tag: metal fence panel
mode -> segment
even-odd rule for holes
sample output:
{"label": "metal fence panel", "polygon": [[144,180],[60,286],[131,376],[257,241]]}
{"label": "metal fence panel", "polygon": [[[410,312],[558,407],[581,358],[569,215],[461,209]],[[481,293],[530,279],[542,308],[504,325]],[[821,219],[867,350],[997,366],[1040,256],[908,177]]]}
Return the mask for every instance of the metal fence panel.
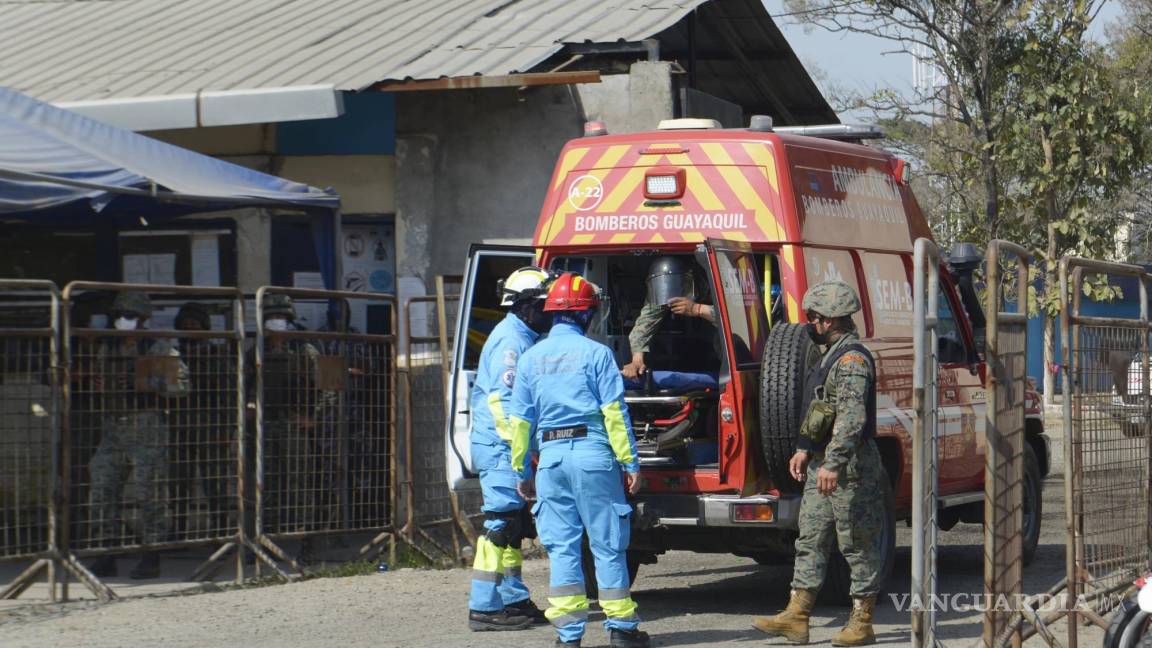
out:
{"label": "metal fence panel", "polygon": [[939,296],[939,251],[934,243],[926,239],[917,239],[914,249],[913,303],[914,313],[914,337],[913,396],[916,415],[913,440],[913,525],[911,582],[912,608],[912,642],[914,646],[933,647],[937,644],[935,633],[936,617],[934,602],[937,589],[936,579],[938,463],[938,378],[939,374],[937,317]]}
{"label": "metal fence panel", "polygon": [[[243,336],[240,297],[234,289],[74,282],[65,288],[64,330],[65,382],[65,464],[62,475],[69,504],[65,541],[70,549],[87,554],[217,543],[233,546],[242,540],[243,501],[240,496],[242,403],[241,346]],[[117,298],[133,294],[149,296],[144,316],[135,330],[118,330],[109,326],[125,306]]]}
{"label": "metal fence panel", "polygon": [[[1152,566],[1152,520],[1149,516],[1149,484],[1152,479],[1152,435],[1148,435],[1150,416],[1149,381],[1149,325],[1147,285],[1149,277],[1140,267],[1065,257],[1060,270],[1063,317],[1064,385],[1072,387],[1064,402],[1066,497],[1068,535],[1068,599],[1098,606],[1106,602],[1106,595],[1122,590]],[[1138,318],[1104,318],[1084,316],[1081,311],[1082,288],[1088,275],[1095,273],[1110,276],[1132,276],[1139,279],[1141,311]],[[1071,610],[1068,625],[1069,646],[1077,646],[1077,609]],[[1093,620],[1092,610],[1082,610]]]}
{"label": "metal fence panel", "polygon": [[[258,334],[251,364],[255,373],[250,395],[256,406],[256,461],[257,536],[262,544],[284,559],[288,558],[270,538],[359,531],[392,531],[396,525],[396,335],[395,299],[390,295],[266,286],[257,292]],[[296,300],[289,313],[308,304],[328,311],[327,324],[321,331],[275,330],[267,324],[285,310],[284,299]],[[357,300],[389,309],[388,333],[361,333],[350,328],[348,314]]]}
{"label": "metal fence panel", "polygon": [[[987,380],[984,554],[985,596],[997,601],[1001,595],[1012,596],[1022,592],[1023,561],[1024,429],[1024,394],[1026,385],[1028,252],[1021,247],[1004,241],[991,241],[987,256]],[[993,646],[1011,621],[1012,612],[988,605],[984,621],[984,644]],[[1007,278],[1016,280],[1013,285],[1003,281],[1001,264],[1009,255],[1015,269]],[[1007,300],[1015,302],[1015,310],[1009,313],[1003,304]]]}

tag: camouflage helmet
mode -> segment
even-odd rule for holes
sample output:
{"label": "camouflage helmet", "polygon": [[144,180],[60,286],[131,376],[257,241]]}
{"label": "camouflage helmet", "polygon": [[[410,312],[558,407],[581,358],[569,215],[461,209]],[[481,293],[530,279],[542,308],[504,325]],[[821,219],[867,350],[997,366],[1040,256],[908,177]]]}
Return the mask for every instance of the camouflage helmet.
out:
{"label": "camouflage helmet", "polygon": [[283,294],[266,294],[262,304],[262,309],[264,318],[268,318],[274,316],[283,316],[290,320],[294,320],[296,315],[291,297]]}
{"label": "camouflage helmet", "polygon": [[141,318],[147,318],[151,316],[153,308],[149,298],[146,293],[134,291],[125,291],[117,293],[112,305],[111,310],[113,314],[117,314],[122,313],[135,315]]}
{"label": "camouflage helmet", "polygon": [[805,312],[811,311],[830,318],[847,317],[861,310],[861,304],[855,290],[847,284],[841,281],[824,281],[809,288],[803,299],[802,307]]}

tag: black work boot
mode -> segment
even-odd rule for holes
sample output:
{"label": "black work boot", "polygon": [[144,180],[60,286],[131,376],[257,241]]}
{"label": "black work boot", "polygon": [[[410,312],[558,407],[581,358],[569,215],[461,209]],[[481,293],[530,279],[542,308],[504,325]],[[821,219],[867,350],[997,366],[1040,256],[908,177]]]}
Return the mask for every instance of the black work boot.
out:
{"label": "black work boot", "polygon": [[581,639],[577,639],[569,641],[565,641],[559,638],[558,637],[554,645],[557,648],[580,648],[581,644]]}
{"label": "black work boot", "polygon": [[503,610],[492,612],[469,610],[469,628],[474,631],[504,631],[523,630],[529,628],[532,624],[532,619],[525,616],[514,616]]}
{"label": "black work boot", "polygon": [[612,648],[649,648],[650,644],[650,638],[647,633],[639,630],[628,631],[617,629],[612,629],[610,633],[610,644]]}
{"label": "black work boot", "polygon": [[138,563],[134,566],[129,575],[133,579],[150,579],[159,577],[160,573],[160,557],[158,553],[154,552],[147,552],[142,554]]}
{"label": "black work boot", "polygon": [[105,555],[99,557],[89,564],[88,568],[94,576],[101,578],[117,577],[118,573],[116,560],[115,556],[109,555]]}
{"label": "black work boot", "polygon": [[530,618],[534,625],[539,625],[548,624],[549,622],[544,613],[531,599],[527,599],[511,604],[505,607],[505,612],[512,616],[524,616]]}

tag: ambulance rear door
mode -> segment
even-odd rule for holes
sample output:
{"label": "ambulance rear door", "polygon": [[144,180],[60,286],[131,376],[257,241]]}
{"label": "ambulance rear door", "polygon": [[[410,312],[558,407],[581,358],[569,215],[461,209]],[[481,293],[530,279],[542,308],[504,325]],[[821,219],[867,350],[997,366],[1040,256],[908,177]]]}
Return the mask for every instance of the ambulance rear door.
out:
{"label": "ambulance rear door", "polygon": [[482,348],[490,332],[507,312],[500,306],[496,283],[518,268],[534,264],[534,250],[529,246],[514,246],[473,245],[470,249],[461,289],[460,308],[457,316],[451,372],[447,396],[448,415],[445,430],[445,449],[446,471],[449,487],[454,490],[479,489],[478,475],[472,470],[469,440],[472,422],[470,399]]}
{"label": "ambulance rear door", "polygon": [[727,357],[720,379],[721,387],[719,436],[718,441],[720,482],[748,494],[759,481],[756,458],[760,451],[757,406],[761,360],[769,328],[756,256],[748,243],[713,239],[708,239],[702,247],[707,256],[713,283],[716,325],[722,330]]}

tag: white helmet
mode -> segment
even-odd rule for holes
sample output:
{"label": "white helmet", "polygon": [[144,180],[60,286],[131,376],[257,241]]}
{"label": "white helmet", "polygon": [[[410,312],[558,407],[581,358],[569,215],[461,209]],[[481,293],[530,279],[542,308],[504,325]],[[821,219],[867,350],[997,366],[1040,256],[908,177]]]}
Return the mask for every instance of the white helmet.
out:
{"label": "white helmet", "polygon": [[545,270],[538,267],[528,266],[516,270],[509,275],[507,279],[498,282],[498,292],[501,306],[511,306],[517,302],[526,299],[545,299],[547,295],[547,288],[552,276]]}

